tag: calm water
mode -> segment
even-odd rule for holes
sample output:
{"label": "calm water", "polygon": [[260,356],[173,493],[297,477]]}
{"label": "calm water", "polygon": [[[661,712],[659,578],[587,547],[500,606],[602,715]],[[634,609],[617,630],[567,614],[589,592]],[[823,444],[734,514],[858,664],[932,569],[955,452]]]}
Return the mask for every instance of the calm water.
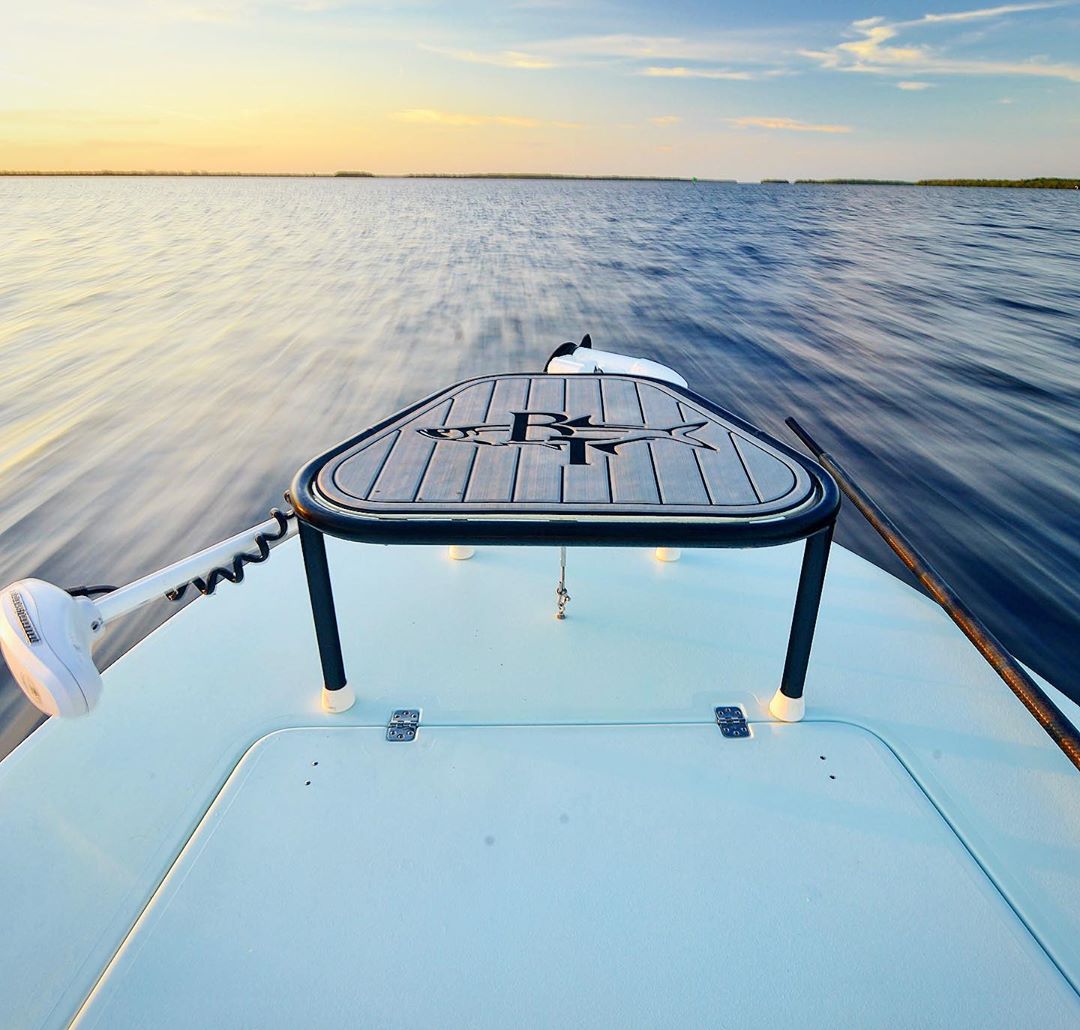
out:
{"label": "calm water", "polygon": [[[553,182],[64,178],[0,180],[0,582],[32,574],[63,584],[122,582],[260,519],[303,459],[403,403],[470,374],[539,368],[552,346],[590,331],[598,346],[653,356],[679,368],[695,388],[780,436],[783,416],[795,413],[863,481],[1017,655],[1080,699],[1080,195],[1076,192]],[[26,732],[34,721],[5,674],[0,686],[0,746]],[[853,511],[846,511],[839,540],[892,570],[899,566]],[[168,611],[162,607],[115,628],[101,653],[113,659]]]}

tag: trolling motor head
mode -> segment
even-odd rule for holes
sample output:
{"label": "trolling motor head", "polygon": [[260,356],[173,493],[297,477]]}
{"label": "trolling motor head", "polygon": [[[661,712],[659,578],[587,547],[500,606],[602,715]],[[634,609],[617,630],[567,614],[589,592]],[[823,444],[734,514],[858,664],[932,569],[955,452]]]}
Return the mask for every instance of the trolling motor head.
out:
{"label": "trolling motor head", "polygon": [[33,705],[48,715],[71,716],[86,714],[95,706],[102,693],[102,680],[92,658],[93,643],[104,633],[104,620],[96,605],[86,597],[75,597],[58,587],[38,579],[23,579],[5,587],[0,595],[0,649],[17,683]]}
{"label": "trolling motor head", "polygon": [[[264,562],[270,554],[270,545],[292,536],[297,529],[293,513],[272,509],[268,520],[122,587],[80,587],[67,591],[38,579],[22,579],[0,590],[0,650],[24,694],[40,710],[48,715],[73,716],[85,714],[96,706],[104,686],[92,656],[93,646],[105,632],[106,624],[163,597],[179,601],[187,585],[195,585],[201,594],[210,594],[221,579],[237,584],[244,579],[244,566]],[[99,595],[93,601],[82,595],[89,593]]]}

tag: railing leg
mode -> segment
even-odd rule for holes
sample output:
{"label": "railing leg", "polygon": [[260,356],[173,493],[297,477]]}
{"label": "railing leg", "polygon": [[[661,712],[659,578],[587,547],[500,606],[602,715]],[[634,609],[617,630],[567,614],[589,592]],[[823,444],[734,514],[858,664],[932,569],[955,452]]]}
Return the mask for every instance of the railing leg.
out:
{"label": "railing leg", "polygon": [[834,528],[832,523],[806,540],[787,653],[781,685],[769,704],[770,712],[778,719],[788,722],[800,721],[805,711],[803,691]]}
{"label": "railing leg", "polygon": [[336,713],[348,710],[355,703],[355,693],[346,680],[342,651],[323,534],[299,519],[299,532],[323,676],[322,706],[326,711]]}

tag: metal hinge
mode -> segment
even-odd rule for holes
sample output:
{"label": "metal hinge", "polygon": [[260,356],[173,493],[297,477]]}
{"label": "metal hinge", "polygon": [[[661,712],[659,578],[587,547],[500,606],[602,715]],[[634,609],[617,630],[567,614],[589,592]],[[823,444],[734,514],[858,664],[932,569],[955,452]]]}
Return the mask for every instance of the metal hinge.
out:
{"label": "metal hinge", "polygon": [[420,721],[421,713],[419,709],[403,709],[394,711],[387,726],[386,733],[386,740],[392,742],[412,742],[416,737]]}
{"label": "metal hinge", "polygon": [[715,708],[716,721],[723,736],[729,738],[741,738],[750,736],[750,730],[743,710],[738,706],[721,706]]}

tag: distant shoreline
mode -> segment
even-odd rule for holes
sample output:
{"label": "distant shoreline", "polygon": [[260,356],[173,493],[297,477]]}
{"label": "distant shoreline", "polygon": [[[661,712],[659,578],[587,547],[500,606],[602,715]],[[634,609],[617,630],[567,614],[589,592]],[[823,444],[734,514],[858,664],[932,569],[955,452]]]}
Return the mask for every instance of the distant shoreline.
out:
{"label": "distant shoreline", "polygon": [[[389,174],[360,171],[340,171],[331,173],[267,172],[224,172],[161,170],[0,170],[0,178],[32,177],[162,177],[207,178],[306,178],[421,179],[463,179],[646,182],[665,182],[758,185],[752,182],[732,179],[684,176],[591,175],[583,174],[490,172],[458,173],[407,173]],[[760,180],[760,185],[848,185],[1063,189],[1080,189],[1080,178],[1039,177],[1027,179],[947,179],[895,180],[854,178],[816,179],[789,179],[769,178]]]}
{"label": "distant shoreline", "polygon": [[995,179],[931,179],[917,180],[847,179],[797,179],[793,181],[778,179],[761,179],[762,184],[815,185],[854,185],[899,186],[968,187],[993,188],[1062,189],[1080,189],[1080,179],[1049,177],[1013,180]]}
{"label": "distant shoreline", "polygon": [[736,184],[738,180],[680,176],[592,175],[582,174],[491,172],[459,173],[401,173],[389,174],[358,171],[340,171],[331,173],[267,172],[224,172],[161,170],[88,170],[66,171],[43,170],[21,171],[0,169],[0,177],[184,177],[207,178],[354,178],[377,179],[512,179],[535,180],[674,182],[700,182]]}

